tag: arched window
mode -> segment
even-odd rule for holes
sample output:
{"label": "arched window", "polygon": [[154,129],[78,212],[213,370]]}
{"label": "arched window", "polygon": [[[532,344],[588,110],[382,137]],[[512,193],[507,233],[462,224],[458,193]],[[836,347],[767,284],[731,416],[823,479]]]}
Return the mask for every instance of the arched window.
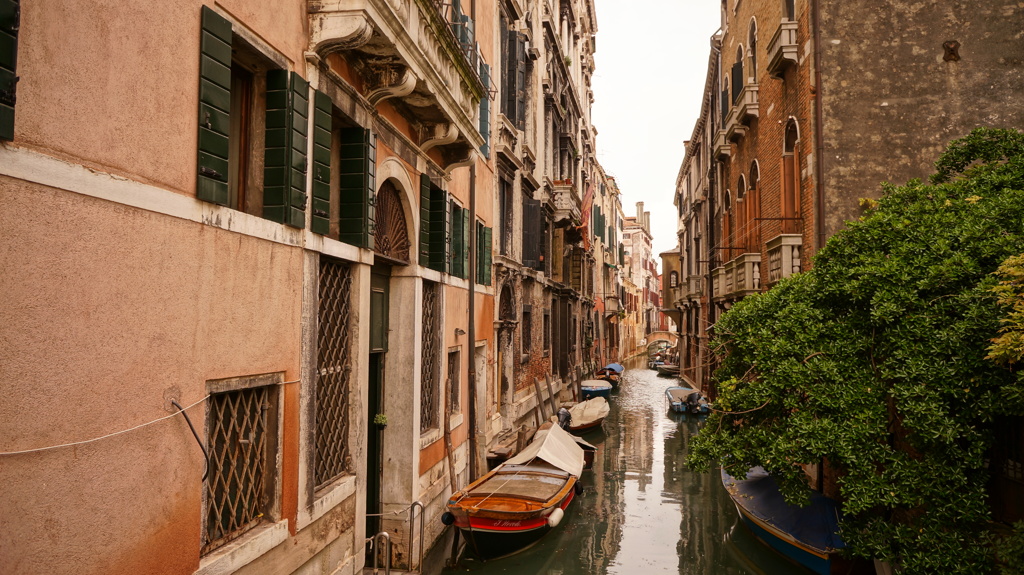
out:
{"label": "arched window", "polygon": [[749,75],[753,83],[757,83],[757,31],[756,20],[752,17],[750,24],[748,36],[748,61]]}
{"label": "arched window", "polygon": [[[726,189],[724,200],[724,211],[722,221],[722,237],[720,245],[724,248],[728,248],[732,247],[733,234],[732,213],[732,192]],[[721,254],[724,262],[730,260],[728,250],[727,249],[725,254]]]}
{"label": "arched window", "polygon": [[744,54],[743,47],[741,44],[737,49],[735,61],[732,70],[732,101],[734,105],[737,102],[745,82],[743,76],[743,64]]}
{"label": "arched window", "polygon": [[[736,234],[733,243],[736,247],[742,248],[742,252],[748,251],[748,234],[749,222],[747,216],[747,203],[746,199],[747,186],[745,178],[742,174],[738,179],[737,192],[736,212],[734,217]],[[736,254],[729,254],[731,259]]]}
{"label": "arched window", "polygon": [[674,288],[678,286],[678,272],[672,271],[669,275],[669,287]]}
{"label": "arched window", "polygon": [[799,141],[799,127],[796,121],[791,118],[787,124],[785,134],[782,163],[782,205],[783,229],[784,233],[797,233],[799,229],[797,218],[800,218],[800,196],[799,153],[797,145]]}
{"label": "arched window", "polygon": [[795,20],[795,0],[783,0],[783,19],[786,20],[791,21]]}
{"label": "arched window", "polygon": [[751,228],[750,245],[749,250],[755,252],[759,252],[761,248],[760,224],[761,212],[760,198],[759,167],[756,160],[751,164],[748,182],[748,189],[746,199],[749,227]]}

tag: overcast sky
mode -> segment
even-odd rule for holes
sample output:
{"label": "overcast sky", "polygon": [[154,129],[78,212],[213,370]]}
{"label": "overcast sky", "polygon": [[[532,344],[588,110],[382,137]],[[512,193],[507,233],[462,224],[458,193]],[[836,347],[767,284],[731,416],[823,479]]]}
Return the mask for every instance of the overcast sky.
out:
{"label": "overcast sky", "polygon": [[598,131],[596,156],[608,174],[616,177],[621,193],[621,202],[626,216],[636,216],[636,202],[645,201],[644,211],[650,211],[655,256],[676,246],[676,213],[672,201],[676,177],[684,155],[684,142],[690,138],[699,113],[707,71],[711,37],[719,27],[719,0],[594,0],[598,22],[596,66],[593,82],[595,99],[591,118]]}

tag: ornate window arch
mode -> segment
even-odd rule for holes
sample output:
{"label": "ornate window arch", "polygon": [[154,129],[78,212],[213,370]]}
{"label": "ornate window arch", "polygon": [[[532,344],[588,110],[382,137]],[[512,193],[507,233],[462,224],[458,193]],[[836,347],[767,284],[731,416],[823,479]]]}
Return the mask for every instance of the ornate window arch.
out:
{"label": "ornate window arch", "polygon": [[411,243],[409,239],[407,223],[401,197],[401,193],[396,180],[389,178],[382,183],[377,193],[375,215],[375,247],[374,251],[390,259],[409,264]]}

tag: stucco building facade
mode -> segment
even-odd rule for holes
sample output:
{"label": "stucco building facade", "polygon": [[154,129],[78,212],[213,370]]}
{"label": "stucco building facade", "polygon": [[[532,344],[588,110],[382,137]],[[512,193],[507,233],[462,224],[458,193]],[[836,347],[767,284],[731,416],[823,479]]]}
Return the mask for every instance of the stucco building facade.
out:
{"label": "stucco building facade", "polygon": [[535,422],[536,378],[548,380],[555,396],[572,397],[572,385],[598,362],[618,360],[619,341],[604,300],[617,297],[622,250],[604,214],[622,212],[594,153],[596,130],[589,121],[597,18],[590,0],[362,0],[242,2],[176,0],[158,5],[103,6],[81,1],[54,8],[27,2],[12,14],[1,13],[0,81],[17,77],[17,95],[0,93],[0,221],[8,234],[0,258],[4,265],[0,375],[12,382],[0,406],[0,503],[0,561],[5,573],[303,573],[357,573],[374,560],[366,541],[388,531],[394,566],[412,569],[445,529],[439,519],[448,495],[486,472],[486,454],[521,422]]}
{"label": "stucco building facade", "polygon": [[926,179],[945,144],[979,126],[1010,127],[1024,126],[1020,92],[1024,71],[1019,32],[1024,13],[1018,3],[890,3],[867,12],[848,4],[826,0],[751,1],[722,0],[720,29],[711,37],[704,99],[680,168],[674,200],[679,219],[680,286],[665,307],[679,309],[685,375],[714,395],[711,377],[716,361],[708,349],[709,329],[732,303],[809,267],[817,250],[848,221],[860,217],[860,199],[879,197],[882,182],[902,183],[914,178]]}

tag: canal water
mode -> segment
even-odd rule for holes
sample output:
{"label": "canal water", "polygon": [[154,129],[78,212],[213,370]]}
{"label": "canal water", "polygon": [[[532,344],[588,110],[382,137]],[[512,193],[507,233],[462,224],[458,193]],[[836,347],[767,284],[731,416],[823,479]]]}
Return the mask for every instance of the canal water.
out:
{"label": "canal water", "polygon": [[482,562],[463,556],[454,567],[445,568],[440,575],[452,573],[535,575],[539,574],[578,575],[731,574],[800,575],[811,573],[764,546],[740,521],[716,471],[705,475],[692,472],[684,465],[690,442],[699,432],[704,421],[668,412],[664,391],[675,382],[639,364],[623,373],[619,390],[612,393],[611,410],[602,430],[587,433],[584,438],[598,447],[593,469],[583,472],[584,494],[570,506],[562,523],[531,548],[506,558]]}

